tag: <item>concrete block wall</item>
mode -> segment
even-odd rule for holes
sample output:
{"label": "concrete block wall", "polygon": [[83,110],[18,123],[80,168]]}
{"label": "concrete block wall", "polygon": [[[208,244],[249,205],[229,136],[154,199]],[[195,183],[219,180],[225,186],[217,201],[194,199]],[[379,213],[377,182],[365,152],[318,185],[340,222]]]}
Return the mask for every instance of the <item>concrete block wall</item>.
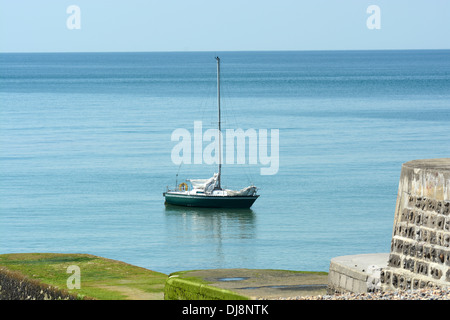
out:
{"label": "concrete block wall", "polygon": [[410,161],[402,165],[394,221],[390,253],[387,267],[382,270],[380,274],[381,287],[383,291],[401,289],[417,289],[427,287],[450,287],[450,158],[430,159]]}
{"label": "concrete block wall", "polygon": [[359,272],[352,269],[347,268],[343,268],[333,261],[332,261],[330,265],[327,291],[329,294],[350,292],[359,293],[363,293],[367,292],[367,275],[363,272]]}
{"label": "concrete block wall", "polygon": [[358,255],[342,256],[331,259],[328,277],[328,286],[327,291],[329,294],[350,292],[357,293],[375,292],[381,290],[380,276],[380,272],[387,264],[389,253],[376,253],[374,254],[362,254]]}

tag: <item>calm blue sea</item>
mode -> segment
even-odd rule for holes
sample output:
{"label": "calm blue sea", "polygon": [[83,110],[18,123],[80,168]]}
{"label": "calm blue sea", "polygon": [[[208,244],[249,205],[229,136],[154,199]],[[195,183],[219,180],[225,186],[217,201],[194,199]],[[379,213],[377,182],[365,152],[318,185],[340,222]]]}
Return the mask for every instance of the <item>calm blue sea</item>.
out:
{"label": "calm blue sea", "polygon": [[[328,271],[330,259],[336,256],[389,251],[401,164],[412,159],[446,157],[450,156],[450,50],[432,51],[205,52],[165,53],[80,53],[0,54],[0,253],[38,252],[88,253],[122,261],[165,273],[191,269],[224,268],[259,268]],[[238,190],[252,183],[259,187],[260,197],[250,210],[224,210],[165,207],[162,192],[187,178],[209,178],[217,166],[204,164],[176,165],[171,161],[171,150],[177,144],[170,139],[176,128],[184,128],[193,133],[194,121],[202,121],[205,130],[216,126],[216,54],[221,57],[224,128],[279,129],[279,169],[276,175],[260,175],[261,163],[223,166],[223,184]]]}

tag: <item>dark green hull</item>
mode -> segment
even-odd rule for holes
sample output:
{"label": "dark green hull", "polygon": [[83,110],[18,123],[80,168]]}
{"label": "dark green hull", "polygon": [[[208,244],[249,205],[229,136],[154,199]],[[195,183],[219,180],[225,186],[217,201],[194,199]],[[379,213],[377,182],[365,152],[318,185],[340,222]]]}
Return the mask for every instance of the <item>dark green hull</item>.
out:
{"label": "dark green hull", "polygon": [[165,198],[166,204],[191,207],[223,208],[250,208],[259,196],[260,195],[250,196],[216,196],[194,195],[190,195],[175,193],[167,192],[163,194]]}

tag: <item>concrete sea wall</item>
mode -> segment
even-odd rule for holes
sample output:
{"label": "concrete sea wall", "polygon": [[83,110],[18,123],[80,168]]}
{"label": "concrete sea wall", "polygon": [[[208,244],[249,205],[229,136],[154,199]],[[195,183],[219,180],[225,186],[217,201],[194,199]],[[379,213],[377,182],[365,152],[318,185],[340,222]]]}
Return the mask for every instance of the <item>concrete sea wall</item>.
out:
{"label": "concrete sea wall", "polygon": [[331,259],[328,277],[328,284],[327,291],[329,294],[353,292],[354,293],[363,293],[380,291],[380,273],[383,267],[386,267],[389,254],[387,253],[377,253],[373,254],[367,254],[344,256],[338,257]]}
{"label": "concrete sea wall", "polygon": [[400,177],[394,220],[390,254],[387,265],[380,273],[381,288],[383,291],[401,289],[417,289],[427,287],[450,287],[450,158],[438,159],[415,160],[403,164]]}

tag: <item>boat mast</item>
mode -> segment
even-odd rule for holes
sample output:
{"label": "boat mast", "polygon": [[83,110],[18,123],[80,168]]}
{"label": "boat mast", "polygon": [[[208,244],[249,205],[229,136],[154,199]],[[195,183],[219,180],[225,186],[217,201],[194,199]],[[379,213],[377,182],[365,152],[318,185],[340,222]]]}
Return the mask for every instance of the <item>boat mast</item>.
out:
{"label": "boat mast", "polygon": [[218,57],[214,57],[217,61],[217,96],[218,102],[217,100],[218,108],[218,128],[219,136],[218,134],[219,144],[219,148],[218,173],[218,189],[221,189],[221,169],[222,165],[221,163],[222,159],[221,150],[221,119],[220,98],[220,58]]}

